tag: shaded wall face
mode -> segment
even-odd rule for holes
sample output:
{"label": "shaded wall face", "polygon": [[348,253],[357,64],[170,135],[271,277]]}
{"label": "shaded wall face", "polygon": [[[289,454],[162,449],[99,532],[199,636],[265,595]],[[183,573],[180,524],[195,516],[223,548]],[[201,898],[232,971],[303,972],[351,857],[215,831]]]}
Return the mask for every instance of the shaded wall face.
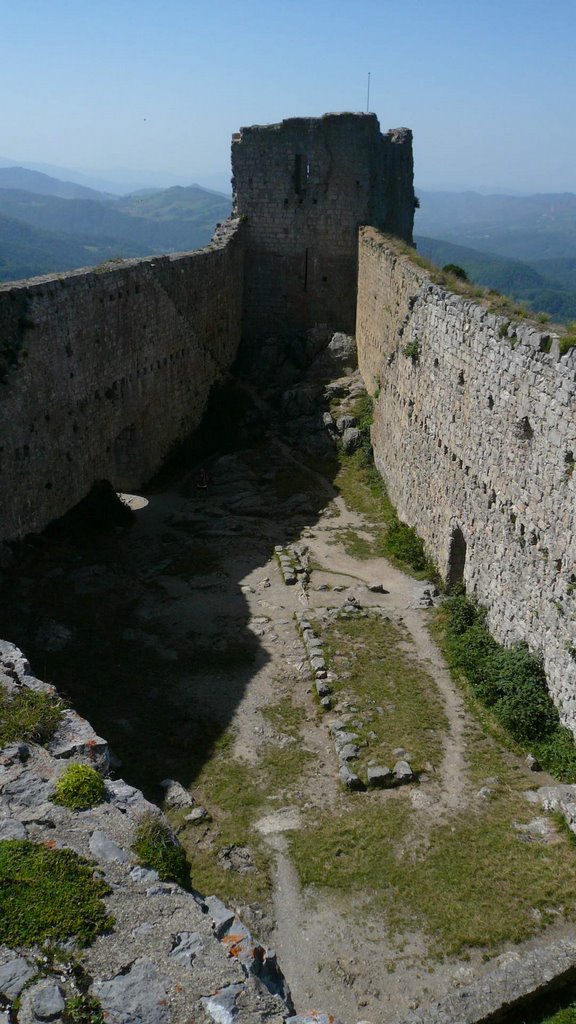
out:
{"label": "shaded wall face", "polygon": [[[249,338],[287,334],[321,323],[350,332],[354,330],[357,275],[357,235],[360,224],[370,223],[393,231],[397,225],[411,238],[414,198],[412,183],[411,134],[405,130],[382,137],[375,115],[329,115],[318,119],[293,119],[276,125],[243,129],[233,141],[232,152],[236,214],[246,221],[246,266],[243,333]],[[408,208],[399,211],[394,205],[399,202]]]}
{"label": "shaded wall face", "polygon": [[0,355],[4,353],[4,382],[0,384],[0,539],[11,539],[40,529],[80,500],[97,479],[106,478],[119,490],[137,487],[156,470],[174,442],[194,429],[201,420],[211,386],[225,374],[235,357],[240,335],[242,291],[242,250],[239,237],[232,230],[209,248],[182,256],[154,258],[109,269],[76,272],[0,288]]}
{"label": "shaded wall face", "polygon": [[371,391],[378,394],[373,430],[375,460],[401,517],[416,528],[445,578],[455,571],[454,537],[458,540],[466,589],[489,608],[489,626],[500,642],[526,641],[534,651],[542,652],[551,692],[567,725],[576,730],[576,670],[573,629],[576,600],[576,351],[559,359],[558,344],[528,325],[515,324],[431,283],[424,273],[374,231],[365,229],[360,242],[357,336],[360,369]]}

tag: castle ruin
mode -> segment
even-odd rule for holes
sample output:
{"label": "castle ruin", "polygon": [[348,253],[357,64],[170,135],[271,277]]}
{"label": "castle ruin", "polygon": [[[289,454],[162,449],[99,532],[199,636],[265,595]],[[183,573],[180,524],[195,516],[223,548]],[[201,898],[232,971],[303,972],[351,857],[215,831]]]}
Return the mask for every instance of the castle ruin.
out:
{"label": "castle ruin", "polygon": [[234,217],[217,231],[211,246],[193,253],[136,260],[0,286],[0,541],[11,541],[42,528],[83,498],[97,479],[109,479],[117,490],[133,489],[156,470],[175,442],[199,426],[212,387],[229,373],[242,341],[257,360],[260,339],[287,336],[321,324],[356,333],[360,366],[369,389],[377,398],[373,440],[376,461],[401,516],[417,528],[445,578],[462,581],[489,610],[489,623],[498,640],[523,640],[542,653],[551,691],[566,724],[576,729],[576,660],[572,624],[576,601],[574,481],[576,454],[575,350],[561,356],[556,338],[530,325],[512,323],[431,282],[383,233],[411,242],[414,205],[411,134],[404,128],[381,135],[374,114],[335,114],[243,129],[233,138]]}

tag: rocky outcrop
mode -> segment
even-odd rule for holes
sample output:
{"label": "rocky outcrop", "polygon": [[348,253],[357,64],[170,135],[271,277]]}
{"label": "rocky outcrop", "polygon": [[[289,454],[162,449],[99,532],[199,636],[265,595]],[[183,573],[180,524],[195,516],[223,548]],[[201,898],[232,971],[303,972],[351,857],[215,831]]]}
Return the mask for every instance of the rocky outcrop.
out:
{"label": "rocky outcrop", "polygon": [[[95,865],[95,873],[107,883],[106,909],[115,922],[109,933],[100,935],[91,946],[82,950],[71,941],[50,952],[44,946],[15,949],[0,946],[0,1001],[12,1008],[10,1021],[27,1024],[62,1020],[66,1003],[81,994],[97,999],[109,1024],[179,1024],[193,1017],[197,1022],[279,1024],[292,1013],[291,996],[273,953],[258,943],[235,914],[215,897],[206,898],[159,879],[157,872],[139,864],[133,848],[135,830],[144,815],[164,816],[138,790],[123,781],[107,778],[105,800],[89,810],[75,812],[53,802],[56,783],[71,759],[107,771],[110,755],[106,743],[75,713],[66,709],[55,735],[45,748],[33,743],[13,743],[0,751],[0,840],[18,839],[71,850]],[[22,653],[10,643],[0,643],[0,684],[12,694],[27,688],[55,695],[54,688],[34,678]]]}

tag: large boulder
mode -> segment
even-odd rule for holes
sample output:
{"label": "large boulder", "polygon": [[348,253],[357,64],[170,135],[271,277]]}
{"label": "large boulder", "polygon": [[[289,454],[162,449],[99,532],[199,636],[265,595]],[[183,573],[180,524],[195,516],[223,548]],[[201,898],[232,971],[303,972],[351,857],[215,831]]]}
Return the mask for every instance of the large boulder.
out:
{"label": "large boulder", "polygon": [[352,373],[358,366],[356,343],[354,337],[341,333],[335,333],[324,350],[315,360],[311,369],[314,376],[332,378]]}

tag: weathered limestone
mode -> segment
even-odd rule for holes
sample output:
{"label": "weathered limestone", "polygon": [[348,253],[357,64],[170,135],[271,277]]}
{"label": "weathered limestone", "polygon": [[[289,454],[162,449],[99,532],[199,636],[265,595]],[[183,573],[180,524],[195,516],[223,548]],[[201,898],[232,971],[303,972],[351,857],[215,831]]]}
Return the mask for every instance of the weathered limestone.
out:
{"label": "weathered limestone", "polygon": [[[86,811],[75,812],[53,802],[55,784],[66,764],[54,751],[31,743],[15,743],[0,750],[0,839],[21,839],[71,849],[92,862],[111,889],[104,899],[115,924],[84,950],[71,941],[51,962],[37,945],[14,951],[0,944],[0,1003],[12,1007],[11,1019],[16,1019],[15,1001],[19,999],[18,1024],[34,1024],[61,1020],[66,1000],[78,996],[80,974],[91,996],[97,997],[110,1024],[137,1020],[143,1024],[177,1024],[191,1017],[199,1021],[280,1022],[293,1012],[290,994],[274,953],[259,944],[233,911],[225,907],[216,897],[203,898],[169,882],[160,882],[157,872],[137,864],[133,848],[135,831],[144,814],[163,815],[141,793],[121,780],[106,780],[105,801]],[[54,694],[54,688],[32,677],[25,658],[12,644],[0,643],[0,686],[14,693],[30,688]],[[89,763],[89,748],[79,753],[73,744],[77,721],[65,719],[61,731],[69,730],[71,757]],[[82,735],[101,741],[83,719]],[[109,758],[101,757],[91,762],[103,772]],[[169,779],[173,793],[178,784]],[[223,1016],[222,1007],[228,1008],[229,1016]]]}
{"label": "weathered limestone", "polygon": [[470,592],[489,608],[488,623],[496,638],[507,643],[523,640],[542,654],[551,692],[567,725],[576,729],[576,668],[573,621],[576,610],[576,516],[574,464],[576,453],[576,350],[559,358],[558,339],[529,325],[489,313],[482,306],[432,283],[428,275],[379,233],[365,227],[360,242],[357,336],[360,369],[371,392],[377,395],[373,432],[374,456],[401,518],[417,528],[442,573],[451,583],[463,578]]}

